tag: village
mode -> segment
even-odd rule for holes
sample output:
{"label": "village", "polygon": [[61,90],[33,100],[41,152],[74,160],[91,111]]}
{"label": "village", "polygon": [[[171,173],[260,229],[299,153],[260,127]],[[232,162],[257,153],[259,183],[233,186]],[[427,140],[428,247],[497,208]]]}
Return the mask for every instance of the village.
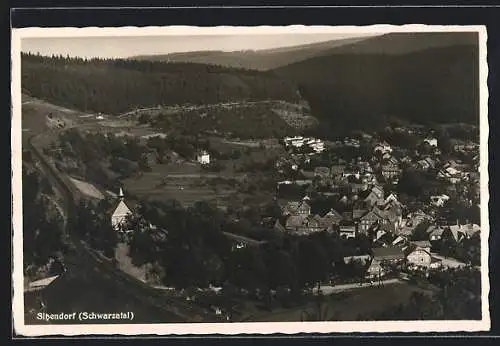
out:
{"label": "village", "polygon": [[[478,144],[471,141],[459,141],[449,144],[448,153],[443,154],[437,139],[430,133],[423,134],[415,150],[391,145],[387,141],[376,139],[377,135],[362,134],[357,138],[345,138],[341,141],[330,142],[315,138],[297,136],[283,138],[282,143],[288,154],[276,160],[276,169],[283,179],[276,182],[276,198],[282,210],[280,217],[264,217],[261,224],[272,225],[270,231],[297,236],[307,237],[315,233],[325,231],[346,240],[362,237],[369,239],[370,245],[365,253],[358,253],[344,257],[345,264],[351,261],[361,262],[367,271],[363,277],[367,280],[382,279],[395,271],[425,271],[441,268],[455,268],[468,265],[479,265],[479,255],[473,258],[460,254],[454,258],[455,251],[448,251],[445,246],[457,247],[464,242],[479,238],[480,231],[479,220],[472,215],[454,213],[450,208],[460,205],[470,209],[479,208]],[[418,184],[410,179],[410,174],[422,174],[435,180],[432,188],[409,186],[417,189],[418,195],[412,197],[400,192],[403,184]],[[132,212],[123,199],[123,191],[119,191],[120,201],[111,217],[113,227],[118,230]],[[234,242],[233,251],[266,242],[229,232],[224,233]],[[202,166],[211,164],[210,154],[203,149],[196,156],[196,161]],[[349,156],[342,156],[344,150],[349,152]],[[400,132],[413,130],[397,128]]]}
{"label": "village", "polygon": [[[278,161],[277,166],[285,179],[278,183],[278,193],[286,189],[305,192],[303,198],[282,202],[283,217],[276,221],[275,227],[284,232],[305,235],[320,231],[335,232],[343,239],[355,238],[360,235],[367,236],[372,242],[371,253],[345,257],[346,262],[355,259],[368,262],[366,278],[385,276],[384,263],[396,264],[407,270],[423,270],[464,265],[460,260],[444,257],[435,251],[439,242],[449,238],[453,245],[480,235],[479,219],[471,220],[465,215],[460,215],[455,218],[450,217],[447,212],[450,205],[462,204],[479,208],[479,180],[478,165],[479,145],[471,141],[452,143],[448,155],[443,155],[437,139],[430,134],[426,134],[413,152],[405,148],[391,145],[368,134],[364,134],[358,138],[349,138],[329,144],[331,148],[351,148],[351,161],[339,155],[329,155],[329,160],[314,160],[318,156],[325,156],[326,145],[322,140],[301,137],[285,138],[283,142],[290,155]],[[417,198],[405,198],[404,202],[398,198],[403,176],[408,171],[417,174],[433,175],[438,187],[425,192],[424,185]],[[323,206],[324,214],[312,213],[311,202],[312,197],[330,201],[331,208]],[[362,151],[361,147],[373,149],[371,156]],[[396,131],[412,133],[412,130],[397,127]],[[465,157],[466,163],[452,156]],[[446,249],[439,249],[440,253],[447,253]]]}
{"label": "village", "polygon": [[[285,154],[276,157],[272,175],[275,185],[274,197],[266,203],[273,212],[261,212],[262,207],[248,205],[234,212],[227,209],[209,211],[206,217],[221,215],[224,220],[220,226],[214,226],[230,245],[230,261],[237,261],[224,265],[240,272],[235,280],[230,273],[219,274],[217,279],[208,279],[208,290],[203,283],[194,294],[184,289],[176,290],[174,280],[164,273],[158,275],[158,258],[170,245],[170,226],[167,221],[147,219],[136,198],[122,187],[116,192],[100,190],[90,183],[70,177],[71,183],[93,201],[112,201],[103,210],[92,204],[91,213],[104,220],[118,236],[113,248],[100,253],[106,261],[112,260],[119,270],[168,294],[205,305],[216,314],[226,314],[230,308],[221,299],[220,292],[227,292],[227,284],[242,277],[252,282],[253,269],[240,269],[248,264],[245,253],[265,254],[268,271],[288,269],[267,256],[277,247],[291,253],[283,239],[298,239],[298,243],[333,241],[333,245],[323,244],[321,251],[327,251],[329,259],[311,259],[310,267],[319,266],[314,276],[302,282],[305,296],[314,292],[329,295],[358,288],[385,285],[401,282],[413,277],[427,277],[430,272],[480,267],[479,174],[479,145],[473,141],[452,139],[429,129],[408,127],[389,129],[373,134],[362,132],[335,141],[303,136],[286,137],[279,141]],[[206,168],[217,165],[218,161],[207,149],[199,148],[190,160],[204,172]],[[270,284],[274,295],[284,287],[288,295],[295,279],[289,276]],[[30,290],[38,290],[51,284],[60,274],[29,283]],[[213,251],[222,259],[224,246],[221,242]],[[134,257],[150,257],[151,263],[138,264]],[[141,246],[137,240],[146,233],[149,240]],[[245,301],[250,298],[243,288],[240,299]],[[253,212],[258,215],[249,219],[243,215]],[[109,236],[98,234],[91,237],[104,238]],[[239,283],[242,288],[250,284]],[[259,292],[256,299],[263,300]]]}

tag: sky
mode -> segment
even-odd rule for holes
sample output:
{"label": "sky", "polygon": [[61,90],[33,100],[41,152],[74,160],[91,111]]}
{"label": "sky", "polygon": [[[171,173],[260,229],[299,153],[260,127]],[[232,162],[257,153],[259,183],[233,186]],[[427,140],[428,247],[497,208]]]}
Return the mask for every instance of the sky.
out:
{"label": "sky", "polygon": [[363,36],[368,34],[350,34],[328,33],[314,34],[300,33],[287,34],[233,35],[197,35],[167,36],[89,37],[60,37],[26,38],[22,38],[22,51],[44,55],[58,55],[87,58],[95,57],[108,58],[125,58],[140,55],[167,54],[177,52],[184,52],[214,50],[228,51],[268,49],[306,44],[332,40]]}

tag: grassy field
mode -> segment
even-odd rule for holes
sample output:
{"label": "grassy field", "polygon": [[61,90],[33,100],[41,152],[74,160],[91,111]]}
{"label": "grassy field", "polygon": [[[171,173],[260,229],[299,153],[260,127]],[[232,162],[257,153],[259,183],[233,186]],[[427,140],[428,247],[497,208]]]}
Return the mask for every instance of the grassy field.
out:
{"label": "grassy field", "polygon": [[214,200],[221,206],[228,206],[238,193],[240,199],[251,197],[243,195],[238,189],[238,183],[250,178],[246,172],[240,172],[241,168],[249,162],[264,162],[281,154],[281,148],[266,149],[257,147],[246,150],[238,144],[224,142],[222,138],[210,138],[211,147],[222,153],[230,153],[235,149],[244,151],[239,159],[219,160],[224,167],[221,172],[211,172],[203,169],[199,163],[185,160],[180,160],[166,164],[150,164],[151,172],[145,172],[125,180],[125,188],[131,193],[141,197],[148,197],[158,199],[176,199],[182,204],[188,206],[199,200]]}
{"label": "grassy field", "polygon": [[97,199],[104,199],[105,197],[93,184],[80,180],[70,177],[69,178],[70,180],[80,192],[86,196]]}
{"label": "grassy field", "polygon": [[217,174],[203,172],[198,164],[182,163],[180,164],[160,164],[152,165],[152,172],[145,172],[138,176],[129,178],[124,181],[126,190],[139,197],[146,197],[163,200],[170,199],[176,199],[182,204],[188,206],[199,200],[221,199],[236,191],[220,186],[216,189],[211,187],[207,184],[203,184],[204,180],[217,177]]}
{"label": "grassy field", "polygon": [[[323,309],[326,316],[325,320],[351,321],[358,320],[359,315],[382,312],[388,308],[394,306],[407,302],[413,292],[422,292],[422,289],[405,283],[394,283],[378,287],[378,286],[355,289],[351,291],[326,296]],[[296,321],[300,321],[305,311],[312,313],[316,310],[316,303],[312,302],[302,306],[286,309],[280,309],[267,313],[257,313],[248,319],[250,321],[275,322]]]}

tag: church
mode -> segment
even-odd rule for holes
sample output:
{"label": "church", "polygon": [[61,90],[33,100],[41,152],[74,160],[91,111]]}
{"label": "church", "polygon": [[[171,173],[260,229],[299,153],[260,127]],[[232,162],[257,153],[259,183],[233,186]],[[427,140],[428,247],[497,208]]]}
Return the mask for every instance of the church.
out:
{"label": "church", "polygon": [[133,214],[131,210],[125,201],[124,196],[123,190],[121,187],[118,196],[118,202],[111,215],[111,225],[116,231],[120,231],[122,227],[126,221],[128,216]]}
{"label": "church", "polygon": [[[125,200],[124,192],[122,188],[120,188],[117,198],[118,199],[116,205],[111,210],[111,224],[113,229],[118,232],[130,233],[134,231],[133,229],[124,229],[126,223],[129,216],[136,214],[133,210],[136,210],[137,205],[134,203],[129,201],[128,204]],[[149,221],[142,220],[142,222],[146,222],[139,228],[149,230],[155,239],[162,241],[166,239],[167,231],[148,222]]]}

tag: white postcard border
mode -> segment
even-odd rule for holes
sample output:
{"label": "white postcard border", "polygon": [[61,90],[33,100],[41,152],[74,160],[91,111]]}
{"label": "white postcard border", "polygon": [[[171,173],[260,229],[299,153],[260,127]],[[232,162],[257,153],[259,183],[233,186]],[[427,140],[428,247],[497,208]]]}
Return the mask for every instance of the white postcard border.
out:
{"label": "white postcard border", "polygon": [[[111,334],[130,335],[207,335],[274,334],[372,332],[378,333],[391,332],[464,332],[485,331],[490,329],[488,259],[489,222],[488,211],[489,192],[488,187],[488,94],[487,79],[488,73],[486,40],[487,34],[485,26],[444,26],[413,24],[407,25],[333,26],[305,26],[301,25],[281,26],[235,27],[226,26],[208,27],[180,26],[161,27],[77,28],[30,28],[12,29],[11,51],[12,75],[11,85],[12,107],[11,150],[12,173],[13,271],[13,311],[14,329],[17,335],[29,336],[62,335],[107,335]],[[355,321],[310,322],[269,322],[235,323],[124,324],[94,325],[25,325],[24,320],[23,271],[22,204],[21,92],[21,79],[20,56],[22,38],[54,37],[145,36],[181,35],[230,35],[280,34],[291,33],[338,33],[347,34],[403,32],[479,32],[480,134],[481,238],[482,321],[379,321],[375,322]]]}

